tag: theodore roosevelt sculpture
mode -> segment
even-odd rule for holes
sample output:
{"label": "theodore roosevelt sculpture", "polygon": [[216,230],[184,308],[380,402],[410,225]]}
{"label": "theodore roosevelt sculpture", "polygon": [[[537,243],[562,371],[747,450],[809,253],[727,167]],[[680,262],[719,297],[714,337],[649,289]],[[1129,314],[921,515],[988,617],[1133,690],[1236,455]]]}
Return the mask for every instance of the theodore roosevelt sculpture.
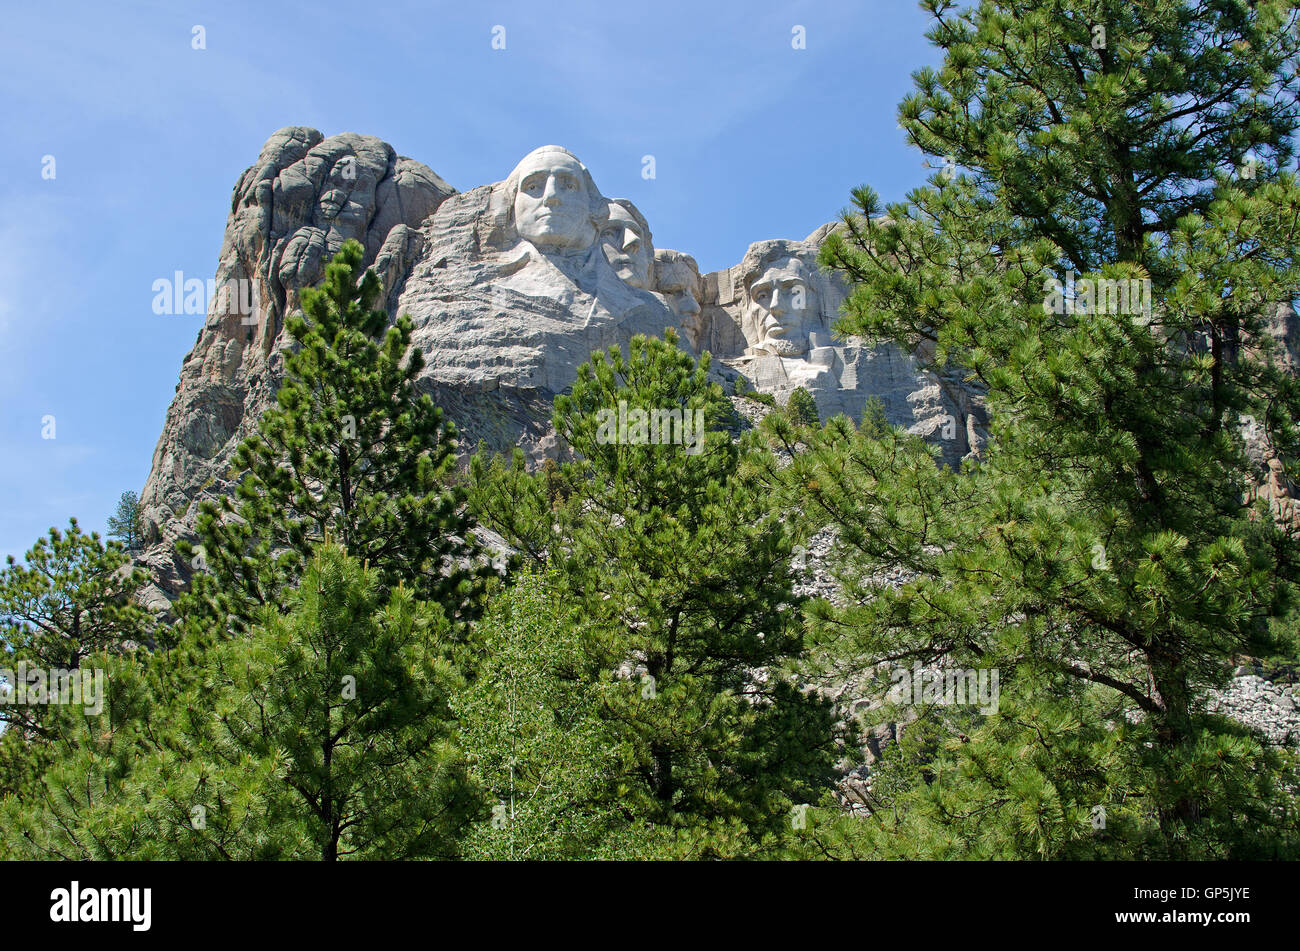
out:
{"label": "theodore roosevelt sculpture", "polygon": [[654,289],[654,275],[655,255],[648,223],[639,210],[626,198],[609,201],[607,219],[601,235],[602,244],[607,259],[620,278],[632,286],[649,290]]}

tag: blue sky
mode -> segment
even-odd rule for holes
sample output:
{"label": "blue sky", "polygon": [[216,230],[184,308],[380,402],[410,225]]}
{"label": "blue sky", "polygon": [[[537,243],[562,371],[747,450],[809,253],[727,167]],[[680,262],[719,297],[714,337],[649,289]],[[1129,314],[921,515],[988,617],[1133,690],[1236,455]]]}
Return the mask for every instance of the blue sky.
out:
{"label": "blue sky", "polygon": [[[204,318],[154,315],[152,282],[177,272],[206,279],[214,275],[233,185],[272,132],[290,124],[379,136],[462,190],[502,179],[525,153],[544,143],[566,145],[588,165],[603,193],[633,199],[649,219],[656,245],[690,252],[705,271],[733,265],[754,240],[803,237],[843,208],[853,186],[868,182],[887,199],[899,198],[926,178],[922,154],[906,147],[894,113],[914,70],[938,58],[923,37],[928,20],[912,0],[675,3],[547,2],[490,3],[182,2],[47,2],[7,7],[0,42],[0,341],[0,552],[20,555],[51,527],[75,515],[86,529],[102,530],[122,490],[141,490],[182,363]],[[641,179],[642,155],[655,155],[657,178]],[[492,29],[505,26],[506,49],[492,50]],[[792,49],[793,27],[804,26],[806,49]],[[204,27],[206,49],[191,48],[195,25]],[[55,439],[41,438],[46,416],[54,416]],[[43,178],[44,156],[54,156],[54,179]]]}

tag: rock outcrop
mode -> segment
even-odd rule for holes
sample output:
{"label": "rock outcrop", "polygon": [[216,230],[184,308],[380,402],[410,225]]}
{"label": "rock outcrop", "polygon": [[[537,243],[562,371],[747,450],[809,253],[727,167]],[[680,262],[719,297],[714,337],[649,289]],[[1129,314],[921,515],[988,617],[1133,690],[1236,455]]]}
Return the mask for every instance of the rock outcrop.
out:
{"label": "rock outcrop", "polygon": [[150,600],[160,608],[187,583],[192,570],[175,554],[175,541],[193,532],[200,500],[230,493],[229,457],[272,401],[283,371],[284,317],[298,308],[300,290],[319,281],[328,260],[348,238],[365,245],[365,262],[381,276],[388,312],[411,314],[426,362],[420,385],[460,428],[462,449],[523,447],[535,463],[560,451],[550,425],[551,401],[568,387],[593,350],[626,345],[634,334],[660,335],[674,327],[688,350],[713,353],[721,380],[747,379],[750,387],[784,400],[800,385],[812,392],[824,419],[841,412],[859,418],[869,397],[879,397],[891,421],[935,439],[946,461],[955,465],[975,447],[986,423],[978,396],[960,380],[937,377],[899,348],[833,338],[832,327],[846,290],[817,266],[817,251],[831,224],[801,240],[754,243],[736,267],[702,275],[690,254],[654,247],[649,223],[630,200],[606,198],[577,156],[554,145],[528,154],[505,180],[459,193],[430,170],[377,139],[350,133],[326,138],[315,130],[294,127],[277,131],[236,185],[207,320],[184,364],[141,498],[148,546],[144,560],[157,581]]}
{"label": "rock outcrop", "polygon": [[[175,541],[193,534],[200,501],[233,491],[230,456],[272,403],[283,372],[284,318],[298,307],[300,291],[322,279],[325,264],[348,238],[363,243],[366,263],[380,275],[389,316],[408,313],[416,323],[414,341],[426,358],[420,385],[461,429],[462,449],[523,447],[534,463],[561,452],[550,424],[551,405],[594,350],[626,345],[634,334],[662,335],[671,326],[692,353],[712,352],[721,378],[732,387],[739,379],[784,403],[799,386],[813,394],[823,419],[842,413],[860,419],[869,398],[879,398],[890,421],[933,440],[948,465],[978,453],[989,424],[981,395],[959,373],[935,374],[916,353],[834,336],[833,327],[847,289],[816,265],[819,247],[833,226],[827,224],[801,240],[769,240],[753,243],[736,266],[704,275],[688,253],[654,247],[650,224],[630,200],[603,197],[586,167],[567,150],[548,145],[527,155],[505,180],[459,193],[429,169],[375,138],[292,127],[275,133],[236,185],[205,323],[184,363],[141,499],[147,547],[142,559],[155,580],[145,600],[160,612],[186,586],[193,570],[176,555]],[[1243,669],[1227,690],[1211,693],[1206,702],[1282,744],[1298,742],[1300,722],[1294,686],[1276,686]],[[1243,430],[1259,479],[1251,495],[1265,498],[1278,520],[1300,526],[1300,508],[1285,472],[1257,422],[1243,417]],[[799,553],[799,594],[837,599],[839,589],[827,566],[834,535],[827,529]],[[906,725],[885,721],[870,731],[862,758],[846,760],[845,803],[861,802],[871,782],[872,762]],[[1269,327],[1289,368],[1296,368],[1300,326],[1291,307],[1281,307]],[[867,712],[873,703],[866,681],[856,677],[830,687],[846,718]],[[767,410],[733,395],[739,417],[753,426]],[[900,568],[878,579],[898,585],[908,578]]]}
{"label": "rock outcrop", "polygon": [[181,369],[176,394],[168,410],[141,500],[147,549],[143,560],[157,582],[149,594],[150,604],[161,608],[188,580],[191,568],[175,553],[175,541],[193,531],[198,499],[228,493],[234,486],[226,474],[234,447],[254,430],[262,411],[273,401],[282,368],[284,316],[298,306],[298,291],[323,277],[323,266],[349,237],[364,243],[367,263],[374,265],[390,288],[399,285],[422,249],[418,226],[455,191],[423,164],[398,156],[390,145],[372,137],[348,134],[325,138],[314,129],[291,127],[275,133],[236,184],[214,284],[219,290],[208,303],[207,319]]}
{"label": "rock outcrop", "polygon": [[834,227],[828,223],[801,241],[770,240],[752,244],[739,265],[704,277],[704,345],[752,382],[757,391],[771,393],[783,404],[795,389],[803,387],[815,398],[822,421],[841,414],[860,420],[869,398],[879,398],[890,422],[937,441],[945,462],[955,466],[975,447],[971,434],[984,432],[988,424],[978,395],[957,376],[947,377],[923,370],[916,356],[887,343],[871,347],[857,337],[837,341],[832,330],[847,293],[841,280],[819,268],[816,258],[822,242]]}

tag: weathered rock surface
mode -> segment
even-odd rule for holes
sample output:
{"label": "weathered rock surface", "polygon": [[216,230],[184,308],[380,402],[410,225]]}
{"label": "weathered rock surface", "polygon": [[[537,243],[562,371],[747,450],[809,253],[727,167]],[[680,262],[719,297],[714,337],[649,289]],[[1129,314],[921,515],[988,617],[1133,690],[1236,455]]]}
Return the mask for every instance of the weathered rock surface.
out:
{"label": "weathered rock surface", "polygon": [[[816,686],[835,701],[838,717],[844,721],[855,720],[862,729],[860,749],[844,751],[838,787],[841,804],[850,811],[866,810],[875,777],[876,762],[889,745],[896,742],[913,718],[906,707],[895,709],[890,717],[880,716],[891,684],[892,664],[884,664],[875,670],[831,671]],[[1244,666],[1233,669],[1230,681],[1221,689],[1209,689],[1200,701],[1205,710],[1227,716],[1250,729],[1266,744],[1300,748],[1300,703],[1294,668],[1270,672],[1261,667]],[[794,591],[801,596],[827,599],[839,605],[846,603],[833,574],[835,530],[829,527],[815,534],[795,557],[798,580]],[[889,568],[874,577],[875,582],[897,588],[913,578],[904,568]],[[1136,720],[1142,715],[1134,711],[1131,716]],[[936,669],[926,666],[927,674]]]}
{"label": "weathered rock surface", "polygon": [[426,365],[420,384],[458,425],[466,453],[482,441],[495,450],[521,445],[535,463],[560,451],[549,423],[553,397],[567,388],[593,350],[625,346],[634,334],[661,335],[672,326],[690,351],[712,351],[720,380],[747,376],[750,387],[785,401],[797,385],[812,392],[824,419],[841,412],[859,418],[868,398],[879,396],[891,421],[935,439],[950,465],[968,454],[986,423],[978,396],[963,383],[924,372],[915,357],[890,346],[868,347],[857,340],[834,340],[831,329],[846,290],[815,263],[818,247],[832,226],[825,225],[801,241],[759,241],[733,269],[702,275],[690,254],[654,247],[649,224],[631,201],[604,197],[582,162],[562,148],[546,145],[525,157],[506,180],[459,193],[425,166],[400,156],[383,141],[350,133],[326,138],[313,129],[290,127],[274,134],[236,185],[215,284],[242,288],[242,293],[219,294],[209,304],[206,323],[184,365],[142,496],[149,547],[144,559],[157,581],[150,600],[160,608],[187,583],[191,569],[174,554],[175,541],[192,533],[200,500],[230,492],[229,457],[273,400],[283,367],[284,317],[299,307],[299,292],[322,278],[324,265],[349,237],[365,245],[365,261],[380,274],[390,315],[411,314]]}
{"label": "weathered rock surface", "polygon": [[815,398],[822,421],[841,414],[860,420],[869,398],[879,398],[890,422],[937,441],[946,463],[956,466],[973,448],[971,434],[985,432],[988,423],[978,394],[956,376],[949,378],[924,370],[916,357],[889,343],[871,347],[858,338],[836,340],[832,331],[847,292],[841,280],[818,268],[819,246],[834,227],[828,223],[801,241],[771,240],[752,244],[739,265],[704,276],[703,345],[750,380],[757,391],[773,394],[782,405],[796,388],[804,388]]}
{"label": "weathered rock surface", "polygon": [[1226,689],[1211,691],[1207,698],[1207,708],[1213,712],[1221,713],[1247,726],[1274,744],[1300,746],[1300,702],[1297,698],[1296,685],[1282,680],[1270,680],[1251,668],[1238,668]]}
{"label": "weathered rock surface", "polygon": [[273,402],[282,366],[284,316],[297,307],[299,290],[321,279],[323,265],[349,237],[361,241],[389,287],[398,286],[420,249],[420,235],[413,230],[455,191],[424,165],[397,155],[390,145],[372,137],[348,134],[325,138],[315,130],[291,126],[274,134],[235,186],[215,282],[221,290],[209,303],[206,322],[182,366],[178,385],[154,454],[152,469],[141,496],[148,549],[143,559],[157,583],[147,595],[150,604],[161,608],[188,580],[191,568],[176,556],[174,543],[193,529],[199,499],[229,492],[234,484],[226,477],[230,456],[238,442],[253,431],[262,411]]}

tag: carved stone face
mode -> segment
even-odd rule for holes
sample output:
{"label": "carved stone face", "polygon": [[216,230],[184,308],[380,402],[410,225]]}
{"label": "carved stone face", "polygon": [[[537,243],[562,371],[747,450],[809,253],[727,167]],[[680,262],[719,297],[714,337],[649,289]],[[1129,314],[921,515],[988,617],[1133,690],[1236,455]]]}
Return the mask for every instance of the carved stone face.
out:
{"label": "carved stone face", "polygon": [[357,181],[357,172],[358,164],[355,156],[345,155],[334,164],[330,170],[327,181],[317,202],[317,218],[322,221],[331,221],[337,218],[346,206]]}
{"label": "carved stone face", "polygon": [[745,321],[752,348],[755,352],[784,356],[798,356],[808,352],[808,329],[818,313],[815,295],[809,284],[805,265],[797,258],[791,257],[773,263],[748,286]]}
{"label": "carved stone face", "polygon": [[516,228],[520,236],[540,248],[575,249],[590,247],[596,238],[591,211],[591,198],[587,190],[585,169],[574,157],[560,150],[543,148],[530,153],[518,166],[518,185],[513,208]]}
{"label": "carved stone face", "polygon": [[664,296],[683,327],[697,331],[701,315],[700,294],[700,277],[684,257],[664,257],[656,260],[657,290]]}
{"label": "carved stone face", "polygon": [[641,225],[627,208],[620,204],[611,202],[608,207],[608,221],[602,231],[601,240],[606,258],[622,280],[635,287],[650,289],[651,284],[652,252]]}

